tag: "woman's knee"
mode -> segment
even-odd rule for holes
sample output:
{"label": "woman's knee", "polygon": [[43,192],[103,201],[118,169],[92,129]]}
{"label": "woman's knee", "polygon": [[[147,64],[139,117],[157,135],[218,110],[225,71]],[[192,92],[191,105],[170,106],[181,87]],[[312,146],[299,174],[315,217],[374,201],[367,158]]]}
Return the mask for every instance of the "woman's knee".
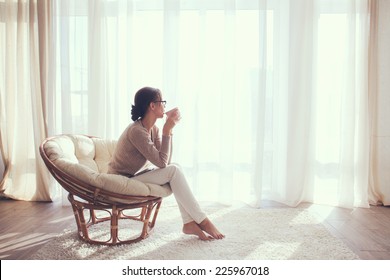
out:
{"label": "woman's knee", "polygon": [[180,164],[176,163],[171,163],[167,166],[176,166],[176,168],[181,169],[181,168]]}
{"label": "woman's knee", "polygon": [[165,168],[169,171],[170,177],[176,176],[174,175],[178,174],[182,174],[182,171],[180,165],[173,163],[174,164],[170,164]]}

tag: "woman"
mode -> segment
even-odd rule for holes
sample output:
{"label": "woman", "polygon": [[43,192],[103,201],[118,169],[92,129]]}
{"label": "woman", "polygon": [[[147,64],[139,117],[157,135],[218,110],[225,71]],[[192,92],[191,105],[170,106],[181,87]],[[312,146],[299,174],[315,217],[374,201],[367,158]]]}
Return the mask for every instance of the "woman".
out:
{"label": "woman", "polygon": [[[167,183],[171,184],[170,185],[179,207],[183,222],[183,233],[190,234],[198,236],[201,240],[220,239],[224,238],[224,234],[220,233],[202,210],[194,197],[184,176],[179,166],[171,163],[172,145],[172,131],[179,119],[178,111],[174,114],[168,114],[162,130],[162,138],[159,134],[159,130],[155,124],[157,119],[164,117],[166,100],[163,102],[161,92],[157,89],[148,87],[144,87],[136,93],[133,106],[131,111],[133,123],[128,126],[119,138],[116,148],[109,166],[109,173],[113,173],[131,177],[142,182],[161,185]],[[150,170],[153,165],[159,168]]]}

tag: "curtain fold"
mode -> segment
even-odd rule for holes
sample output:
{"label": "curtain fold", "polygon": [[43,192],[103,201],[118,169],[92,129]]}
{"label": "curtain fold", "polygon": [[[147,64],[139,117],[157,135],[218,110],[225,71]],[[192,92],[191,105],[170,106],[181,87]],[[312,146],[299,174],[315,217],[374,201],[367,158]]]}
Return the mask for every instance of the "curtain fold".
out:
{"label": "curtain fold", "polygon": [[317,26],[316,22],[318,15],[316,9],[316,2],[303,0],[289,7],[289,21],[283,22],[284,28],[288,28],[289,38],[287,43],[289,47],[287,64],[288,70],[287,78],[285,82],[288,86],[285,93],[287,106],[287,117],[281,125],[286,127],[286,131],[284,135],[279,135],[287,139],[286,159],[285,168],[278,171],[285,176],[285,190],[281,192],[279,189],[276,196],[283,195],[283,202],[294,206],[303,201],[311,199],[305,197],[305,192],[312,186],[312,182],[308,182],[308,177],[311,174],[310,165],[313,160],[311,152],[313,147],[312,143],[312,139],[313,103],[313,99],[316,94],[314,86],[315,80],[313,73],[317,56],[314,46]]}
{"label": "curtain fold", "polygon": [[51,1],[40,0],[42,1],[4,1],[1,8],[1,16],[4,20],[1,24],[1,48],[3,52],[0,65],[2,81],[0,91],[1,119],[0,146],[6,170],[1,183],[1,188],[3,195],[15,199],[33,201],[51,201],[55,196],[56,190],[39,154],[39,145],[47,135],[45,100],[50,88],[50,70],[48,66],[49,62],[51,34]]}
{"label": "curtain fold", "polygon": [[371,204],[378,205],[390,205],[390,187],[389,189],[390,178],[388,175],[389,157],[390,159],[389,148],[390,140],[389,135],[390,131],[388,123],[388,94],[390,87],[387,76],[390,69],[388,62],[389,58],[387,47],[389,44],[389,18],[390,4],[386,1],[382,1],[370,0],[370,41],[369,64],[369,83],[370,135],[371,139],[369,168],[370,166],[370,177],[369,200]]}

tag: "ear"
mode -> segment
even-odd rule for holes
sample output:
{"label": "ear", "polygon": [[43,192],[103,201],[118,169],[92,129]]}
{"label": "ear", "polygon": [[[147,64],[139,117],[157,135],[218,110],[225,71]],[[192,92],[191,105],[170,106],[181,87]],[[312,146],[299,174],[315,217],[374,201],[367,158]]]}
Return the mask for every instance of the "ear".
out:
{"label": "ear", "polygon": [[154,110],[156,106],[157,105],[153,102],[152,101],[149,105],[149,108],[152,110]]}

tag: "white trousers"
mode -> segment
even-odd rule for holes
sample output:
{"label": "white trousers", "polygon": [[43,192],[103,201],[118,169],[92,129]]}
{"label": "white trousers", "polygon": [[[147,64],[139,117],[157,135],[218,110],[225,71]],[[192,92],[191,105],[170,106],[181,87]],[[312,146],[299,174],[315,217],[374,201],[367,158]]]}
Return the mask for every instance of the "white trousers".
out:
{"label": "white trousers", "polygon": [[171,164],[164,168],[157,169],[138,175],[133,178],[142,182],[146,183],[150,183],[160,185],[164,184],[169,183],[176,200],[177,201],[182,218],[184,224],[194,221],[199,224],[206,218],[206,214],[202,211],[198,203],[193,195],[191,190],[179,165],[175,164]]}

